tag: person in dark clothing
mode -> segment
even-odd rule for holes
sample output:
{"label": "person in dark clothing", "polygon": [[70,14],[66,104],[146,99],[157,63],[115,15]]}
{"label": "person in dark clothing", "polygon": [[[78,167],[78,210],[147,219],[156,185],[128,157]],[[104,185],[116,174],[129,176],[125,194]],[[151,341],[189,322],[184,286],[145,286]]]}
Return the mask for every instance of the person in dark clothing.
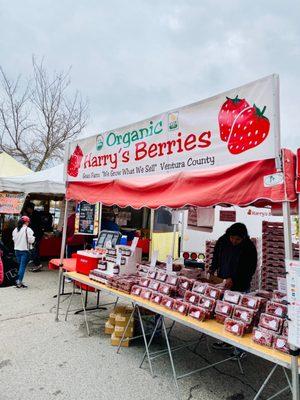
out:
{"label": "person in dark clothing", "polygon": [[[257,251],[255,246],[249,237],[247,229],[245,225],[241,223],[235,223],[227,229],[226,233],[218,239],[214,249],[213,259],[210,269],[210,273],[213,274],[217,273],[217,276],[223,279],[226,279],[226,288],[235,291],[244,292],[248,292],[250,289],[252,277],[256,271],[257,263]],[[223,342],[217,342],[213,344],[213,349],[222,350],[232,349],[233,347]],[[233,355],[236,358],[241,358],[245,356],[245,352],[235,348]]]}
{"label": "person in dark clothing", "polygon": [[42,220],[42,215],[40,211],[35,210],[35,204],[31,202],[26,204],[24,209],[25,213],[30,219],[30,228],[33,230],[35,238],[34,249],[33,247],[32,254],[33,268],[31,268],[31,272],[37,272],[42,269],[42,265],[40,257],[40,245],[44,234]]}
{"label": "person in dark clothing", "polygon": [[229,227],[224,235],[219,238],[215,246],[210,272],[214,275],[217,271],[217,276],[226,280],[226,288],[236,291],[245,292],[249,291],[252,278],[256,270],[257,264],[257,251],[255,246],[249,237],[246,226],[241,223],[236,223]]}
{"label": "person in dark clothing", "polygon": [[72,213],[68,218],[67,223],[66,241],[67,247],[67,258],[71,258],[72,254],[78,252],[76,251],[80,250],[84,249],[85,241],[85,235],[75,234],[75,225],[76,215],[75,208],[73,208]]}

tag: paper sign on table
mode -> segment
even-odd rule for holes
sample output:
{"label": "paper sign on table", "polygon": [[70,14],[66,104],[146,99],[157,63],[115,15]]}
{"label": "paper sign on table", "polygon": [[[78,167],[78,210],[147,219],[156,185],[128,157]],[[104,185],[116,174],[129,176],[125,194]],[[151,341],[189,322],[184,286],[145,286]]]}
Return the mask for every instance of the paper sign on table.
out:
{"label": "paper sign on table", "polygon": [[172,272],[173,270],[173,257],[170,255],[168,255],[166,261],[166,268],[167,272]]}
{"label": "paper sign on table", "polygon": [[116,264],[120,266],[121,264],[121,259],[122,253],[120,249],[117,250]]}
{"label": "paper sign on table", "polygon": [[139,237],[134,237],[132,243],[131,242],[131,247],[130,247],[132,252],[132,254],[135,250],[137,246],[139,239]]}
{"label": "paper sign on table", "polygon": [[151,258],[151,262],[150,265],[151,269],[154,269],[156,267],[156,263],[158,258],[158,250],[154,250],[156,251],[153,251]]}

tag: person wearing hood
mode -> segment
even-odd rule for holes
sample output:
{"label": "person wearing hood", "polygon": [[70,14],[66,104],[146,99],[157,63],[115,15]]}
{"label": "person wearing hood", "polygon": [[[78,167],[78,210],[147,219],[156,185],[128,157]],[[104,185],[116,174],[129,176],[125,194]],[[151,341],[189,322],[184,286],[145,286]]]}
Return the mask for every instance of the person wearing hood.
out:
{"label": "person wearing hood", "polygon": [[255,246],[249,237],[247,229],[245,225],[241,223],[235,223],[227,229],[225,234],[219,238],[215,245],[212,263],[210,269],[210,273],[214,274],[216,273],[219,278],[226,279],[226,288],[235,291],[246,292],[250,290],[251,282],[253,276],[256,270],[257,264],[257,251]]}
{"label": "person wearing hood", "polygon": [[[212,263],[210,269],[210,273],[214,275],[215,274],[226,281],[225,287],[230,290],[242,292],[249,292],[251,285],[251,281],[257,267],[257,251],[255,246],[249,237],[247,229],[245,225],[241,223],[235,223],[226,230],[226,233],[217,240],[214,250]],[[220,341],[212,345],[215,350],[225,350],[232,349],[232,346],[224,342]],[[242,358],[247,354],[239,349],[235,349],[232,355],[236,358]]]}

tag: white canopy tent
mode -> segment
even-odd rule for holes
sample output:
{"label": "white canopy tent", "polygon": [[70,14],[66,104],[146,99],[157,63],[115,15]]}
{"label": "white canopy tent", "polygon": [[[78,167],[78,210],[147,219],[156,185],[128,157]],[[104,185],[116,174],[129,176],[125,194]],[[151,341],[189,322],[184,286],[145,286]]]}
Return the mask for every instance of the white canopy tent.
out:
{"label": "white canopy tent", "polygon": [[22,192],[27,194],[32,193],[37,193],[63,195],[65,194],[64,171],[64,164],[60,164],[51,168],[37,172],[33,172],[29,174],[24,176],[20,176],[4,178],[0,177],[0,191],[17,192]]}
{"label": "white canopy tent", "polygon": [[8,177],[12,178],[11,177],[27,175],[27,174],[32,173],[32,171],[24,165],[19,162],[12,157],[8,154],[4,152],[3,152],[1,153],[0,154],[0,176],[1,178]]}

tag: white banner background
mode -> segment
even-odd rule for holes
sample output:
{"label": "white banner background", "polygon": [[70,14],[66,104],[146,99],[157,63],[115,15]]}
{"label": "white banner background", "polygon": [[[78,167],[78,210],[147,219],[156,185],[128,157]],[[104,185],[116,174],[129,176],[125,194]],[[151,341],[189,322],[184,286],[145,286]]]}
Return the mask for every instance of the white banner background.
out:
{"label": "white banner background", "polygon": [[[278,157],[280,149],[279,120],[279,83],[277,75],[272,75],[267,77],[202,101],[155,116],[137,123],[103,133],[71,143],[69,149],[67,157],[68,162],[67,171],[68,181],[95,181],[134,177],[147,174],[173,173],[190,170],[200,170],[212,168],[218,166],[225,166]],[[264,110],[263,116],[258,113]]]}

